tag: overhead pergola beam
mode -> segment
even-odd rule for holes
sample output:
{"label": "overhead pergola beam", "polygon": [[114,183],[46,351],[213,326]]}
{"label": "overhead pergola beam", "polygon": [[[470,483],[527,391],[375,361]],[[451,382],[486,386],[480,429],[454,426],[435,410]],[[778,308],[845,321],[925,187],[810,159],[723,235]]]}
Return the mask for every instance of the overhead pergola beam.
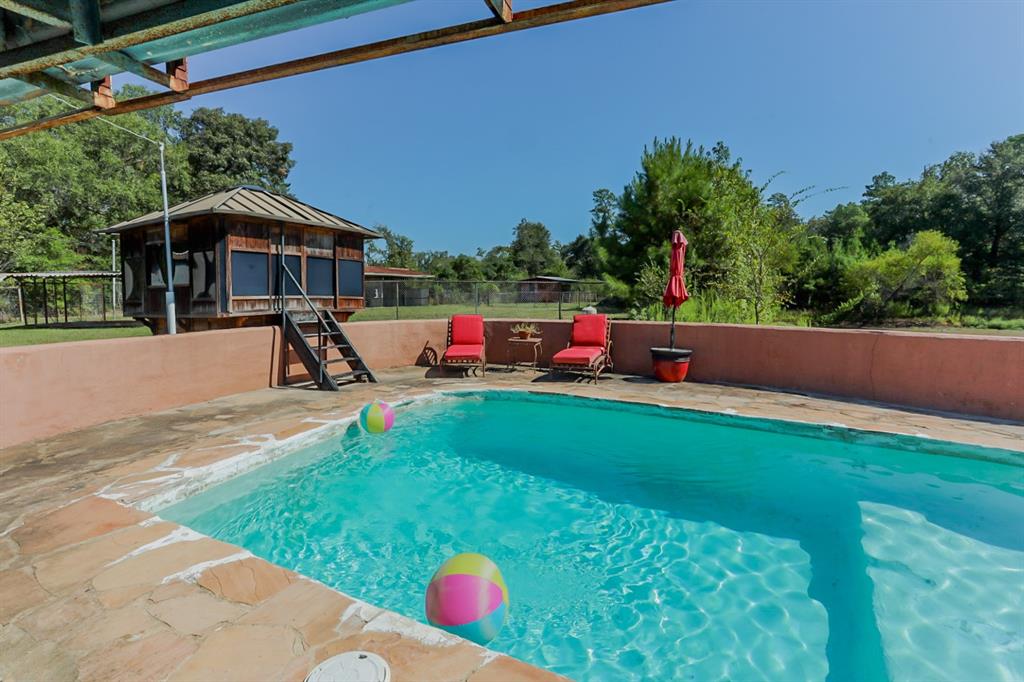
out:
{"label": "overhead pergola beam", "polygon": [[44,4],[23,0],[0,0],[0,8],[19,15],[30,18],[41,23],[69,30],[73,29],[72,24],[67,18],[54,13],[48,5],[53,3]]}
{"label": "overhead pergola beam", "polygon": [[[300,0],[180,0],[174,3],[102,24],[101,32],[105,39],[95,44],[81,45],[70,35],[57,37],[0,52],[0,78],[35,72],[102,53],[122,50],[132,46],[295,3]],[[26,0],[0,0],[0,8],[11,4],[24,5]],[[65,26],[70,28],[70,23],[66,21]]]}
{"label": "overhead pergola beam", "polygon": [[[187,74],[187,69],[183,70],[177,65],[166,72],[139,61],[124,53],[115,51],[96,55],[96,58],[114,66],[123,71],[129,72],[176,92],[183,92],[188,89]],[[183,63],[183,59],[175,64]],[[184,78],[180,77],[184,73]]]}
{"label": "overhead pergola beam", "polygon": [[113,115],[168,105],[188,99],[194,96],[331,68],[467,41],[661,3],[670,0],[572,0],[515,13],[510,23],[502,23],[489,19],[409,35],[217,77],[191,83],[187,93],[169,92],[155,94],[120,102],[104,112],[94,109],[76,111],[42,120],[26,123],[0,131],[0,141],[38,130],[43,130],[101,115]]}
{"label": "overhead pergola beam", "polygon": [[54,77],[44,72],[18,76],[17,79],[46,91],[72,98],[98,108],[109,109],[114,106],[114,101],[109,91],[109,81],[105,93],[100,86],[95,88],[93,93],[76,85]]}
{"label": "overhead pergola beam", "polygon": [[99,0],[69,0],[70,18],[73,29],[72,34],[76,42],[88,45],[94,45],[102,42]]}
{"label": "overhead pergola beam", "polygon": [[513,13],[511,0],[484,0],[490,10],[494,13],[495,17],[506,23],[510,22],[513,17]]}

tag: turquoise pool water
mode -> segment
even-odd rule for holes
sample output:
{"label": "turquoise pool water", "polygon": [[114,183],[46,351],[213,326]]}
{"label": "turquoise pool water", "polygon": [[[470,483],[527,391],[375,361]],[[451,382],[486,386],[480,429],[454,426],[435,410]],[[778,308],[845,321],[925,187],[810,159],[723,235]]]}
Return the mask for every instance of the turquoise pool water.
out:
{"label": "turquoise pool water", "polygon": [[355,425],[336,436],[161,511],[160,515],[241,547],[360,598],[425,622],[422,597],[431,574],[447,557],[464,550],[485,553],[501,567],[510,590],[511,616],[492,648],[580,680],[1006,680],[1024,677],[1024,472],[1017,454],[910,438],[882,437],[835,429],[562,397],[495,391],[398,406],[396,425],[387,435],[366,436]]}

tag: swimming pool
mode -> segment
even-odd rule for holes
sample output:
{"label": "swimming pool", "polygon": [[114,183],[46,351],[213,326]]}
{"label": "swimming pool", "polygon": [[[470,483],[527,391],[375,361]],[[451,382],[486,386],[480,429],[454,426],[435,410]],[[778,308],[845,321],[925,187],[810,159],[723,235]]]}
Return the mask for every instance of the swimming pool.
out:
{"label": "swimming pool", "polygon": [[492,648],[580,680],[818,680],[1019,679],[1024,673],[1024,470],[1020,453],[816,426],[512,391],[484,391],[398,406],[395,428],[384,436],[363,435],[354,424],[333,437],[160,511],[160,515],[236,545],[362,599],[423,621],[423,593],[433,572],[446,558],[463,550],[485,553],[501,567],[512,597],[509,619]]}

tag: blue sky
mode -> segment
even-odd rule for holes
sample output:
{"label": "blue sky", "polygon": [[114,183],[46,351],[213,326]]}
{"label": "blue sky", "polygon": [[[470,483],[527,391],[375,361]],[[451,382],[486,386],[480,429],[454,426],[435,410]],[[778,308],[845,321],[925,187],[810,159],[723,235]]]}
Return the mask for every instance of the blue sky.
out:
{"label": "blue sky", "polygon": [[[510,241],[513,226],[523,217],[544,222],[558,240],[567,241],[588,228],[592,191],[603,186],[619,192],[636,170],[643,146],[654,138],[675,135],[709,146],[723,139],[760,181],[781,171],[773,186],[787,193],[809,185],[846,188],[802,204],[803,215],[819,214],[841,201],[856,200],[873,175],[884,170],[906,179],[957,150],[981,151],[992,141],[1024,131],[1024,2],[703,2],[679,0],[671,3],[359,64],[200,97],[184,107],[215,106],[270,120],[294,146],[293,192],[305,201],[367,225],[381,223],[413,238],[417,248],[469,252]],[[195,79],[487,16],[483,0],[419,0],[396,7],[196,57],[190,64]],[[544,3],[517,1],[520,8]]]}

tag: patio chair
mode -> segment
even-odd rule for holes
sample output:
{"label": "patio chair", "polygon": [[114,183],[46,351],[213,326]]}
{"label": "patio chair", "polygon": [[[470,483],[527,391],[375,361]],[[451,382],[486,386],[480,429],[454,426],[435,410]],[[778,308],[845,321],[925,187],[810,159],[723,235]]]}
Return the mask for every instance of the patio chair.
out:
{"label": "patio chair", "polygon": [[590,377],[596,382],[601,372],[613,366],[611,355],[612,344],[610,322],[605,314],[579,314],[574,316],[570,341],[567,347],[554,355],[550,366],[553,371],[577,373]]}
{"label": "patio chair", "polygon": [[467,315],[453,315],[449,320],[447,342],[447,346],[440,363],[442,368],[472,369],[475,374],[478,367],[481,371],[482,376],[486,374],[486,354],[483,316],[479,315]]}

